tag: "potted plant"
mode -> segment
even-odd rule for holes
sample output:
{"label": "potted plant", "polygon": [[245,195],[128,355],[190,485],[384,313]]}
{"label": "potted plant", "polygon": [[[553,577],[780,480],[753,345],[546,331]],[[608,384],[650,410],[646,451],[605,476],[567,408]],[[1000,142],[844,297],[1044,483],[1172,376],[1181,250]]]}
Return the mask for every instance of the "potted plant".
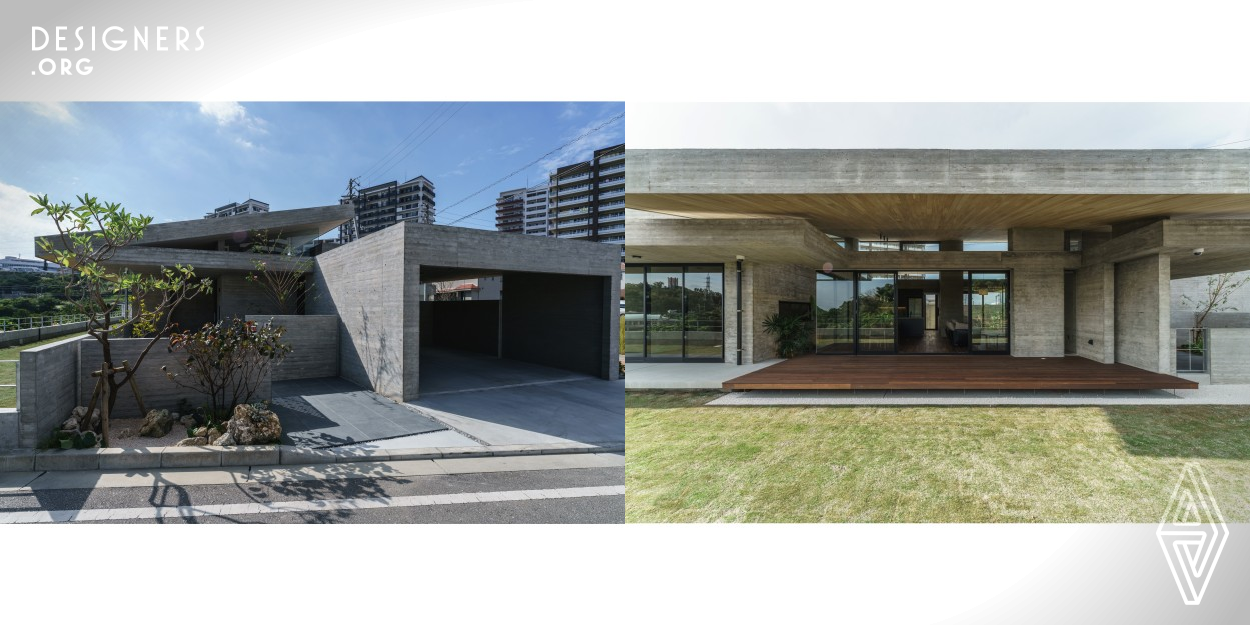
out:
{"label": "potted plant", "polygon": [[784,316],[779,313],[773,313],[763,320],[763,326],[766,332],[774,338],[778,355],[784,358],[791,358],[810,349],[810,339],[806,318],[801,316]]}

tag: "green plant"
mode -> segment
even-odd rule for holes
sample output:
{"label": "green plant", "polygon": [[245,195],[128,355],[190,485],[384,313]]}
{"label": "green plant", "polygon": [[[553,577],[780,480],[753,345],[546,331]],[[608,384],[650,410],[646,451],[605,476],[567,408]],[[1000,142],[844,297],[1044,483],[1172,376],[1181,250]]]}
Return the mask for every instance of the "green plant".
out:
{"label": "green plant", "polygon": [[314,262],[309,258],[299,258],[294,247],[280,233],[271,236],[268,231],[260,230],[251,233],[252,242],[251,251],[266,256],[277,256],[293,260],[291,270],[280,270],[271,268],[270,263],[271,258],[257,258],[252,260],[254,271],[244,276],[247,281],[261,287],[283,315],[296,314],[300,304],[310,293],[312,289],[311,284],[306,287],[304,277],[312,268]]}
{"label": "green plant", "polygon": [[[152,218],[128,213],[120,204],[102,202],[88,194],[77,197],[78,205],[51,202],[47,195],[30,197],[38,206],[31,215],[46,214],[52,218],[58,233],[56,242],[47,238],[37,239],[37,245],[50,260],[68,269],[70,273],[64,288],[66,297],[80,313],[88,317],[87,332],[100,343],[103,357],[99,390],[106,392],[100,423],[103,447],[109,446],[109,418],[121,387],[129,383],[153,346],[171,327],[170,316],[182,302],[198,294],[211,292],[211,284],[207,278],[196,281],[192,267],[180,265],[163,269],[157,274],[135,274],[124,268],[115,270],[108,263],[120,250],[142,236]],[[121,368],[114,362],[109,338],[115,333],[123,336],[138,329],[151,338],[134,361]],[[129,298],[145,303],[126,318],[120,318],[119,303]]]}
{"label": "green plant", "polygon": [[774,338],[778,355],[784,358],[790,358],[809,350],[811,346],[811,338],[808,330],[806,317],[793,315],[784,316],[779,313],[773,313],[764,319],[763,324],[765,331]]}
{"label": "green plant", "polygon": [[176,333],[170,337],[170,350],[187,354],[178,371],[170,371],[168,366],[162,367],[168,379],[180,386],[202,393],[208,397],[209,403],[204,413],[205,425],[209,426],[229,419],[230,412],[236,405],[249,402],[272,365],[279,363],[292,348],[280,341],[285,329],[270,323],[260,324],[236,318],[202,326],[201,330]]}

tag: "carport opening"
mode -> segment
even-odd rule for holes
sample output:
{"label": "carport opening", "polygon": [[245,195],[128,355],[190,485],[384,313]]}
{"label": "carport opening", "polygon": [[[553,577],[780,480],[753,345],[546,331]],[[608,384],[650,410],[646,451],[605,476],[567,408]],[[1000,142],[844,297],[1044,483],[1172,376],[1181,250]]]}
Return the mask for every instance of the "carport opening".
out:
{"label": "carport opening", "polygon": [[[421,394],[501,384],[517,377],[516,383],[525,383],[524,367],[511,366],[523,363],[550,369],[608,379],[608,309],[610,278],[599,276],[480,270],[422,265],[420,274],[422,281],[420,317],[420,384]],[[515,371],[516,376],[488,376],[487,369]],[[449,379],[453,368],[459,380]],[[509,362],[489,363],[486,358]]]}

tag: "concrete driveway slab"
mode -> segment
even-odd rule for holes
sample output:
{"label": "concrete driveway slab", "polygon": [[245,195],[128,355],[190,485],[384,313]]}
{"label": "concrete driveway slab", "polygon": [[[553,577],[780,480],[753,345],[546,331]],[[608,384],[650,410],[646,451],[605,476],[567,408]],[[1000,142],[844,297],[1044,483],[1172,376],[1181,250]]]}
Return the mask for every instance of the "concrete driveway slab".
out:
{"label": "concrete driveway slab", "polygon": [[393,401],[338,378],[324,378],[276,382],[272,386],[274,399],[270,404],[284,425],[283,443],[312,448],[324,448],[446,430],[447,426]]}

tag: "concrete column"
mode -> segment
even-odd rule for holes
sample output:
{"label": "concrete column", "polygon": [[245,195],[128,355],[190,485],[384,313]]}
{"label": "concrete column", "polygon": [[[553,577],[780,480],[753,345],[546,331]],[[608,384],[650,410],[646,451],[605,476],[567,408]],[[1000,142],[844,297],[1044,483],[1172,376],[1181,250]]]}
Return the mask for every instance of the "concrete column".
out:
{"label": "concrete column", "polygon": [[[1062,267],[1015,269],[1011,274],[1011,355],[1027,357],[1060,357],[1064,355],[1065,287]],[[1008,247],[1010,252],[1058,252],[1064,250],[1064,230],[1056,228],[1016,228],[1008,230]]]}
{"label": "concrete column", "polygon": [[1250,384],[1250,328],[1210,328],[1209,332],[1210,344],[1207,350],[1211,383]]}
{"label": "concrete column", "polygon": [[1078,355],[1103,363],[1115,363],[1115,266],[1110,264],[1101,264],[1080,268],[1075,274],[1074,296],[1075,302],[1075,351]]}
{"label": "concrete column", "polygon": [[[723,285],[724,293],[723,299],[724,345],[724,362],[730,364],[736,364],[737,360],[738,317],[737,312],[739,303],[737,287],[737,278],[736,259],[723,263],[724,271]],[[747,362],[744,355],[744,364]]]}
{"label": "concrete column", "polygon": [[[940,271],[939,275],[938,326],[939,333],[948,321],[968,322],[963,310],[964,271]],[[963,251],[963,240],[939,241],[939,252]]]}
{"label": "concrete column", "polygon": [[1170,258],[1161,254],[1116,264],[1114,277],[1115,361],[1159,373],[1174,373],[1175,366],[1170,325]]}
{"label": "concrete column", "polygon": [[744,265],[743,289],[744,293],[744,364],[750,364],[778,357],[774,339],[764,331],[763,320],[779,310],[779,301],[810,302],[815,296],[815,270],[806,266],[787,264],[753,263],[748,260]]}

